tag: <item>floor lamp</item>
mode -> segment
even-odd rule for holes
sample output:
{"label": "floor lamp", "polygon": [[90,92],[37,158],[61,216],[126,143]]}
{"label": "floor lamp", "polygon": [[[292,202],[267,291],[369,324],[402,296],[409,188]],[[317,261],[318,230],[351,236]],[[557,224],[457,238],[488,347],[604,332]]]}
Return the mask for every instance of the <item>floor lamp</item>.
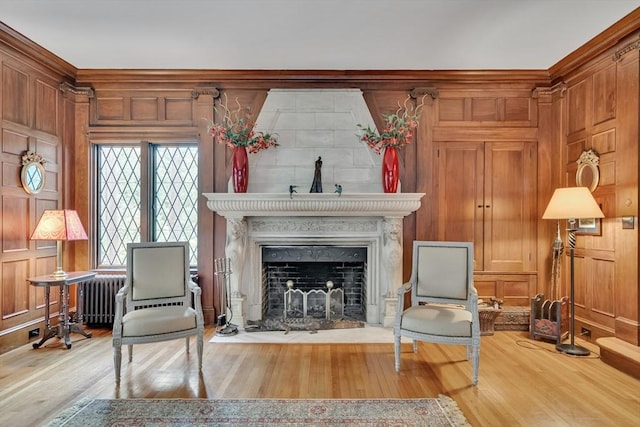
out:
{"label": "floor lamp", "polygon": [[567,219],[569,223],[568,234],[568,244],[570,251],[570,331],[571,334],[570,344],[560,344],[556,346],[557,350],[570,355],[579,356],[586,356],[590,354],[589,350],[583,347],[575,345],[575,335],[574,331],[575,315],[575,285],[574,262],[574,253],[576,238],[575,234],[576,230],[576,220],[590,218],[603,218],[604,215],[587,187],[570,187],[556,189],[542,217],[544,219],[554,219],[558,220]]}

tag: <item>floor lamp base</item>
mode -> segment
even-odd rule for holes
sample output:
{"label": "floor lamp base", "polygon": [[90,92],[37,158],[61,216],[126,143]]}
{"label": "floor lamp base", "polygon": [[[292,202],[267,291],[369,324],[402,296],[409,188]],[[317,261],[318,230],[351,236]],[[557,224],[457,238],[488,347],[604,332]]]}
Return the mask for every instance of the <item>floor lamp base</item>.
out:
{"label": "floor lamp base", "polygon": [[561,344],[556,346],[557,350],[563,353],[575,356],[588,356],[591,352],[586,348],[580,346],[572,344]]}

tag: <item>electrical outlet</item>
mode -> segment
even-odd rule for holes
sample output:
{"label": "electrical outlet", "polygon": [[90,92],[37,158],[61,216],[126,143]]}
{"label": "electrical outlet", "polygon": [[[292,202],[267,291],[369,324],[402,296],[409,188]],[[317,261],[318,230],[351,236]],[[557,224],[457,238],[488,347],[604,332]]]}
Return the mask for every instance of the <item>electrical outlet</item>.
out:
{"label": "electrical outlet", "polygon": [[592,336],[591,335],[591,333],[590,329],[583,327],[581,327],[581,336],[588,337]]}
{"label": "electrical outlet", "polygon": [[35,337],[39,336],[40,332],[40,328],[34,328],[36,329],[29,330],[28,335],[29,339]]}

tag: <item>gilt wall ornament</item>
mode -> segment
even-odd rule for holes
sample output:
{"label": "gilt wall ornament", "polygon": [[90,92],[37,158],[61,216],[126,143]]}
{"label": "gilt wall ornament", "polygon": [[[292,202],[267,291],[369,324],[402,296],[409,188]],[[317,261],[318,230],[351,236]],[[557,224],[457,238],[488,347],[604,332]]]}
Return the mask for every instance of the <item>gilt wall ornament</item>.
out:
{"label": "gilt wall ornament", "polygon": [[578,167],[576,174],[576,182],[577,186],[581,186],[588,187],[591,192],[595,191],[599,183],[599,156],[594,150],[590,149],[583,152],[577,161]]}
{"label": "gilt wall ornament", "polygon": [[21,181],[24,191],[30,194],[37,194],[44,188],[46,175],[44,166],[46,162],[44,158],[39,154],[33,151],[27,151],[22,157]]}

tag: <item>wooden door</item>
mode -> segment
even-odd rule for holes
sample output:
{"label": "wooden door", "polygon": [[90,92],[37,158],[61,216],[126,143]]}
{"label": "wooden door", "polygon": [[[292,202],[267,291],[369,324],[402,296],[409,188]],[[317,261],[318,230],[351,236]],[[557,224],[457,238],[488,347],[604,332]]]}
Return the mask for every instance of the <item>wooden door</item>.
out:
{"label": "wooden door", "polygon": [[535,233],[536,167],[535,144],[520,142],[487,142],[484,146],[484,260],[483,267],[484,271],[518,272],[532,271],[534,267],[535,245]]}
{"label": "wooden door", "polygon": [[474,242],[474,270],[483,270],[483,185],[484,165],[483,142],[442,142],[435,144],[435,176],[436,214],[436,239],[442,241],[466,241]]}

